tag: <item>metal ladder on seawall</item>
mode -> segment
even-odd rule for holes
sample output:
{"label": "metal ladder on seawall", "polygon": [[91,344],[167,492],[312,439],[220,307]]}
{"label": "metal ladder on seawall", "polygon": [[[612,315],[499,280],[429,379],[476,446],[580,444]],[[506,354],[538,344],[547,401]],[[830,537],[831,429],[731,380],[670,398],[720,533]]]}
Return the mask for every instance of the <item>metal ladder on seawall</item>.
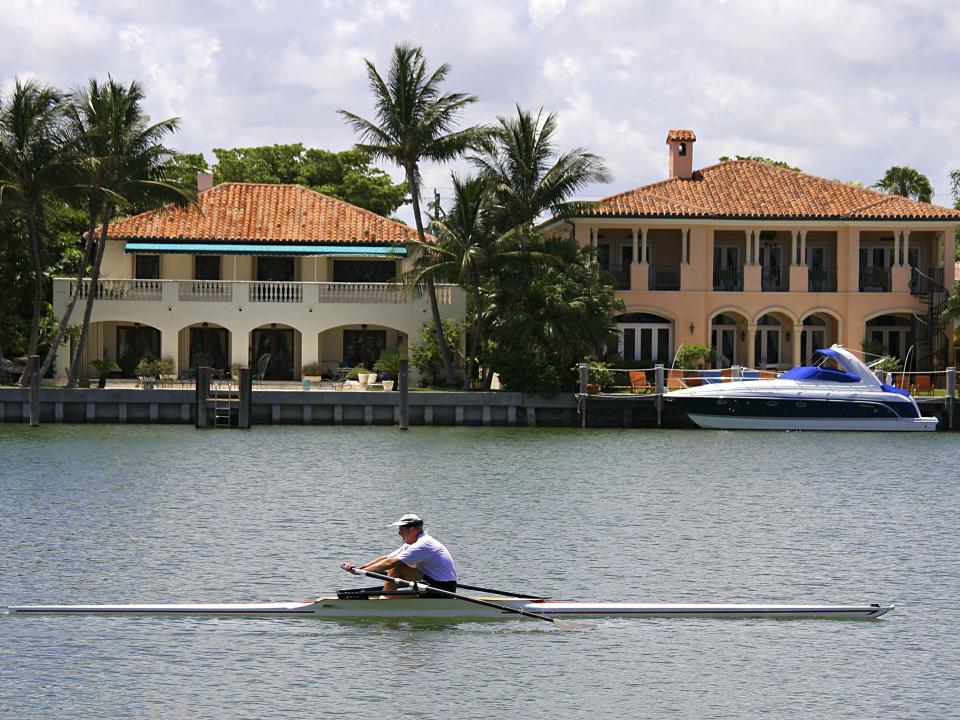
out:
{"label": "metal ladder on seawall", "polygon": [[232,408],[234,404],[239,402],[239,395],[238,388],[231,380],[220,380],[211,382],[210,391],[210,396],[214,409],[214,428],[230,428],[232,424]]}

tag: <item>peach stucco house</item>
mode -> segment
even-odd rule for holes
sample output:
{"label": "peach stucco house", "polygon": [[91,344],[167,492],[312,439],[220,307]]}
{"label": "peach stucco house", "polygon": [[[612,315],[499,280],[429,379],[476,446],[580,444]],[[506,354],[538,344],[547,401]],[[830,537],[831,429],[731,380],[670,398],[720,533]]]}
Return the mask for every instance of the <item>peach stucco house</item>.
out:
{"label": "peach stucco house", "polygon": [[[138,360],[145,355],[172,358],[181,374],[201,364],[223,369],[236,365],[255,367],[264,358],[265,379],[299,380],[304,365],[318,363],[326,373],[343,364],[373,366],[383,348],[404,348],[419,340],[421,327],[430,317],[428,299],[407,293],[395,280],[409,267],[409,252],[417,233],[403,224],[301,186],[236,183],[212,184],[212,175],[200,174],[197,205],[186,208],[166,208],[122,219],[110,225],[98,297],[94,305],[86,362],[104,357],[118,361],[125,375],[131,376]],[[438,297],[442,317],[460,318],[465,310],[465,293],[453,286],[439,286]],[[54,308],[59,315],[65,307],[73,280],[57,279],[54,283]],[[65,348],[58,357],[57,374],[63,376],[69,359]],[[89,279],[82,287],[81,298],[91,292]]]}
{"label": "peach stucco house", "polygon": [[863,341],[874,341],[920,370],[943,368],[951,356],[952,332],[943,331],[942,304],[954,281],[954,239],[960,211],[891,195],[755,161],[727,161],[694,171],[693,157],[694,132],[675,129],[668,134],[669,178],[604,198],[571,220],[546,226],[554,232],[572,232],[581,246],[594,244],[601,269],[609,273],[627,310],[618,319],[621,331],[620,352],[623,359],[668,362],[681,344],[700,343],[713,347],[719,366],[737,365],[765,368],[787,368],[809,360],[814,349],[838,342],[858,351]]}

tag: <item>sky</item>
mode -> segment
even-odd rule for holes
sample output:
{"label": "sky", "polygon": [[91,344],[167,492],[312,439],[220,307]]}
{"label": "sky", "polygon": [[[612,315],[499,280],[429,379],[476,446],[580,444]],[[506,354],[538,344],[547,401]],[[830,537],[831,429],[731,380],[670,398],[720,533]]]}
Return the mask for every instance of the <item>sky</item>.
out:
{"label": "sky", "polygon": [[[582,147],[605,158],[613,182],[584,188],[579,199],[595,199],[667,177],[667,130],[685,128],[695,130],[694,168],[706,167],[725,155],[759,155],[785,161],[814,175],[873,184],[893,165],[913,166],[931,179],[937,204],[952,205],[948,172],[960,168],[960,1],[753,0],[581,0],[312,0],[3,0],[0,21],[0,92],[8,94],[15,78],[32,78],[68,90],[92,76],[141,81],[153,120],[179,116],[182,128],[168,143],[181,152],[201,152],[212,162],[212,149],[299,142],[328,150],[348,149],[356,139],[336,111],[339,107],[373,118],[364,58],[385,74],[392,47],[399,41],[421,46],[431,67],[451,65],[446,89],[474,94],[480,99],[464,113],[463,124],[489,123],[522,108],[558,113],[560,150]],[[425,194],[450,198],[450,171],[469,172],[468,164],[424,165]],[[383,166],[399,182],[403,176],[396,167]]]}

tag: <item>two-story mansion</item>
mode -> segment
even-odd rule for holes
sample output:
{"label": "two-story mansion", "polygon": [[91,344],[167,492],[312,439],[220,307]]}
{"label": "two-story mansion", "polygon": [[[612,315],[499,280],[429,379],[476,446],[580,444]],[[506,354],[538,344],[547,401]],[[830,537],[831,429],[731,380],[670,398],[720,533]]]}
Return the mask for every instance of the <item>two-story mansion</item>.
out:
{"label": "two-story mansion", "polygon": [[920,370],[947,366],[953,331],[944,330],[941,315],[948,288],[953,288],[955,227],[960,223],[960,211],[881,193],[755,161],[730,161],[693,171],[693,131],[669,131],[669,179],[607,197],[569,221],[546,224],[551,232],[572,232],[581,246],[594,244],[600,268],[610,274],[627,311],[618,317],[622,358],[669,363],[681,344],[699,343],[713,347],[718,366],[789,367],[808,361],[814,349],[838,342],[858,351],[864,341],[875,342]]}
{"label": "two-story mansion", "polygon": [[[172,358],[181,373],[202,365],[223,369],[236,365],[255,367],[265,357],[265,379],[299,379],[304,365],[317,362],[329,373],[342,364],[373,366],[383,348],[406,348],[410,342],[418,342],[422,325],[431,319],[428,297],[411,294],[395,281],[410,266],[409,251],[417,233],[406,225],[300,186],[234,183],[212,186],[212,175],[199,175],[197,204],[184,208],[164,208],[119,220],[111,225],[92,317],[86,362],[100,358],[115,359],[126,376],[134,376],[137,363],[144,356]],[[465,294],[454,286],[437,287],[441,316],[459,318],[465,313]],[[54,284],[54,310],[60,315],[68,301],[73,279],[57,279]],[[70,358],[65,347],[57,359],[57,375],[64,376]],[[81,288],[81,301],[93,290],[88,279]]]}

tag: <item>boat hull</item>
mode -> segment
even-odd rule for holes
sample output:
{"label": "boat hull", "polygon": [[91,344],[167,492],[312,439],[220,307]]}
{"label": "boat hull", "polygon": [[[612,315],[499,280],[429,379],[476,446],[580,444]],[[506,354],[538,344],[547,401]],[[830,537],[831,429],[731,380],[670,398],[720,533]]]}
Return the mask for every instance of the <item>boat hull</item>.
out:
{"label": "boat hull", "polygon": [[[26,605],[7,608],[12,614],[75,615],[295,616],[340,619],[413,619],[418,618],[474,620],[517,619],[522,617],[510,612],[447,598],[339,599],[335,597],[322,597],[312,601],[267,603],[85,605]],[[678,617],[721,618],[769,618],[790,619],[813,618],[849,619],[875,619],[892,610],[893,606],[869,605],[829,605],[667,604],[505,599],[497,597],[481,597],[486,601],[545,616],[569,619],[582,618],[674,618]]]}

